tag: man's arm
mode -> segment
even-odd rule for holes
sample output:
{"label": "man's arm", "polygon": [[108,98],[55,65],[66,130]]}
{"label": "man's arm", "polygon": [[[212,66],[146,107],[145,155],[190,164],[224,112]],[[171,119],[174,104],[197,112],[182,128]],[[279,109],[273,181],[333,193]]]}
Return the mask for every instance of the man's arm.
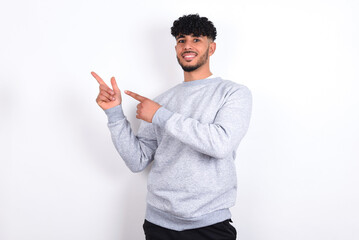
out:
{"label": "man's arm", "polygon": [[[172,136],[196,150],[200,152],[216,158],[223,158],[227,156],[236,148],[247,131],[249,124],[251,113],[252,101],[252,97],[249,89],[243,86],[229,96],[227,100],[224,104],[218,111],[213,123],[202,123],[195,119],[185,117],[181,114],[172,112],[164,107],[160,107],[154,114],[147,113],[146,109],[142,108],[143,114],[138,114],[136,117],[153,123],[159,126]],[[152,104],[150,100],[132,92],[126,91],[127,94],[140,101],[146,99],[149,106]]]}
{"label": "man's arm", "polygon": [[142,171],[153,159],[154,154],[157,148],[157,143],[152,126],[145,123],[140,126],[137,136],[133,133],[130,125],[123,112],[121,103],[122,103],[121,93],[113,76],[111,79],[112,90],[95,72],[90,72],[99,84],[99,93],[96,101],[100,107],[104,110],[108,117],[108,126],[111,132],[113,142],[117,150],[131,171],[136,172]]}
{"label": "man's arm", "polygon": [[128,167],[132,172],[139,172],[145,169],[149,163],[153,160],[154,155],[157,148],[157,142],[154,131],[152,125],[146,122],[142,121],[138,132],[137,137],[133,132],[131,128],[130,124],[123,113],[122,107],[123,106],[119,105],[104,111],[108,117],[108,126],[110,130],[111,134],[112,140],[116,149]]}

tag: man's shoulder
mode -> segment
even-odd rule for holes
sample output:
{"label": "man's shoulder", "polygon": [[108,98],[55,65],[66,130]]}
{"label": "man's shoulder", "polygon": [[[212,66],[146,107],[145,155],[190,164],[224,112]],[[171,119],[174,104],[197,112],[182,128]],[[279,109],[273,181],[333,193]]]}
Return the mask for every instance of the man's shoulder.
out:
{"label": "man's shoulder", "polygon": [[237,82],[231,80],[223,79],[223,77],[221,82],[220,82],[218,87],[220,87],[224,88],[228,91],[235,92],[243,92],[251,94],[249,93],[251,92],[250,90],[247,86]]}

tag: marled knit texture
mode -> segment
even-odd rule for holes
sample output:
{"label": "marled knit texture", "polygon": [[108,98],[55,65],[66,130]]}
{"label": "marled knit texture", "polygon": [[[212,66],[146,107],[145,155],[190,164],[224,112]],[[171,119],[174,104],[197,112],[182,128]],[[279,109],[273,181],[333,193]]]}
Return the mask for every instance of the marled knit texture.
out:
{"label": "marled knit texture", "polygon": [[142,121],[136,137],[132,130],[129,123],[123,113],[121,105],[105,111],[109,119],[108,126],[111,132],[113,142],[120,155],[130,169],[135,172],[141,171],[153,161],[148,177],[148,189],[146,219],[151,222],[160,226],[176,230],[182,230],[210,225],[224,220],[230,217],[229,208],[235,205],[237,184],[234,161],[239,143],[247,131],[251,113],[252,97],[248,88],[237,83],[219,78],[211,78],[180,83],[154,99],[162,106],[155,114],[151,123]]}

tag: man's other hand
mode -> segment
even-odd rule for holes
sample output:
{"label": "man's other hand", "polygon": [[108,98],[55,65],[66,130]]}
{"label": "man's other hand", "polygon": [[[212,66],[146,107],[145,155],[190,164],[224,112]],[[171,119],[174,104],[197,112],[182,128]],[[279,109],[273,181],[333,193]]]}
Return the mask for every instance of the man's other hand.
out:
{"label": "man's other hand", "polygon": [[104,110],[114,107],[121,104],[122,101],[120,89],[118,87],[116,81],[114,77],[111,78],[111,81],[112,89],[108,87],[106,83],[94,72],[91,72],[92,76],[96,79],[99,84],[99,93],[96,99],[97,104]]}
{"label": "man's other hand", "polygon": [[133,92],[126,90],[125,93],[130,96],[139,101],[140,102],[137,106],[137,109],[136,114],[137,112],[136,118],[141,119],[150,123],[152,123],[152,119],[157,110],[161,107],[161,105],[147,98]]}

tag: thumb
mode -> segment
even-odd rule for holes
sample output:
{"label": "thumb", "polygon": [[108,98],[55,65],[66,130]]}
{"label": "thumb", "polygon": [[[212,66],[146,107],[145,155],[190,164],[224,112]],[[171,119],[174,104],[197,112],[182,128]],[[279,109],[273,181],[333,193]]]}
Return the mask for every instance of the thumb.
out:
{"label": "thumb", "polygon": [[113,78],[112,76],[111,80],[111,84],[114,91],[116,95],[120,93],[120,89],[119,89],[114,76]]}

